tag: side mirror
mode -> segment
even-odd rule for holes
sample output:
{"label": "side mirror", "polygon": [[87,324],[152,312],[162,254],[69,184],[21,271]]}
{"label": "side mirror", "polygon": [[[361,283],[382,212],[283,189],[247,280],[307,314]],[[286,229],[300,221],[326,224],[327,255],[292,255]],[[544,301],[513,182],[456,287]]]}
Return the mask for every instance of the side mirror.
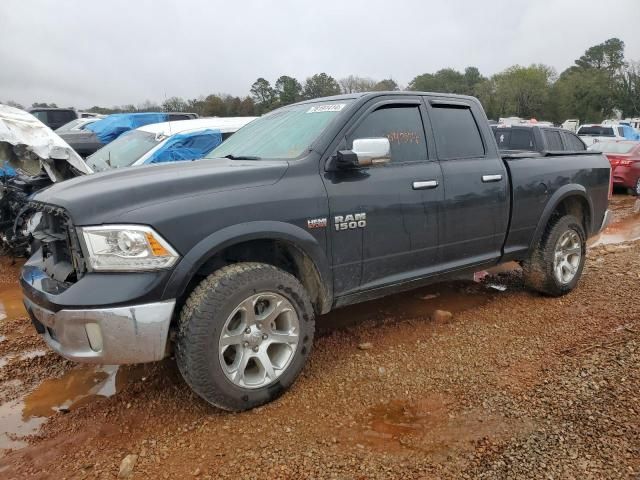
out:
{"label": "side mirror", "polygon": [[378,138],[354,139],[352,150],[342,150],[337,152],[336,166],[342,169],[360,167],[373,166],[388,163],[391,159],[390,152],[391,148],[389,140],[384,137]]}

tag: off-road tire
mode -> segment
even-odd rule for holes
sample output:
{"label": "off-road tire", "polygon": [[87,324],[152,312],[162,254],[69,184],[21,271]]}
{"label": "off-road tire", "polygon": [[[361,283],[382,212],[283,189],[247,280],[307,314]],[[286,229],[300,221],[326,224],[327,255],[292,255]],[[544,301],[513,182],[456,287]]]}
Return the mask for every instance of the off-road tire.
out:
{"label": "off-road tire", "polygon": [[[571,215],[567,215],[560,217],[552,217],[537,245],[523,265],[524,282],[527,287],[543,294],[555,297],[565,295],[574,289],[580,279],[586,258],[586,234],[583,226],[577,218]],[[582,250],[578,269],[571,281],[564,284],[558,281],[554,273],[554,258],[556,245],[561,236],[570,229],[574,230],[579,236]]]}
{"label": "off-road tire", "polygon": [[[224,267],[210,275],[197,286],[186,301],[181,311],[176,339],[176,358],[179,369],[186,383],[201,397],[210,404],[225,410],[234,411],[247,410],[269,402],[279,397],[292,385],[302,369],[311,350],[315,326],[314,312],[308,295],[301,283],[292,275],[271,265],[260,263],[238,263]],[[239,303],[252,295],[261,292],[275,292],[289,300],[298,314],[300,334],[295,353],[288,367],[272,384],[256,389],[243,388],[234,384],[226,377],[219,360],[219,340],[223,324]]]}

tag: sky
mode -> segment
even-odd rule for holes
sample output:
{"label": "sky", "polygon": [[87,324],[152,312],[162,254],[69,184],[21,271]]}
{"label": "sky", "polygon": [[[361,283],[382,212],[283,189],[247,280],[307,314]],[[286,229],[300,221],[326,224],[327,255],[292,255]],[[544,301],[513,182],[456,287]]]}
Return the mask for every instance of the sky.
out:
{"label": "sky", "polygon": [[88,0],[0,0],[0,101],[14,100],[26,106],[38,101],[79,108],[143,103],[146,99],[160,103],[169,96],[192,98],[219,92],[245,96],[258,76],[274,82],[281,74],[303,79],[323,71],[337,79],[353,74],[375,79],[392,78],[405,87],[415,76],[448,67],[461,70],[472,64],[487,77],[515,64],[545,63],[562,72],[589,47],[616,36],[626,43],[626,59],[640,60],[640,9],[637,0],[617,0],[613,9],[600,0],[455,0],[439,1],[417,0],[316,0],[230,0],[112,0],[99,2]]}

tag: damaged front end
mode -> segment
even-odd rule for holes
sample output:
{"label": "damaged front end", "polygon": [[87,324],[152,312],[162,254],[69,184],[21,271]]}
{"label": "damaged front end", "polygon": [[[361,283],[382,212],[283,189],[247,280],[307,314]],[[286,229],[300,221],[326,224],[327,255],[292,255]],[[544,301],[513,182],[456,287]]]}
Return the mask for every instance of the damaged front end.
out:
{"label": "damaged front end", "polygon": [[92,172],[79,155],[55,133],[30,114],[16,108],[0,105],[0,254],[9,254],[13,256],[22,256],[31,254],[30,243],[32,239],[29,233],[31,219],[34,214],[28,203],[33,194],[54,183]]}

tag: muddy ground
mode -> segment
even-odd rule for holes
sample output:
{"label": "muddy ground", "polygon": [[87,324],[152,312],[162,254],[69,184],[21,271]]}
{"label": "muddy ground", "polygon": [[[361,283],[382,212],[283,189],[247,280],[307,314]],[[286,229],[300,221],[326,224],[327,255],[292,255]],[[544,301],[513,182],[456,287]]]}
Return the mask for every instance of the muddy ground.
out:
{"label": "muddy ground", "polygon": [[[466,281],[443,284],[336,311],[318,320],[319,331],[310,361],[292,390],[275,402],[247,413],[231,414],[210,407],[188,390],[171,359],[156,365],[125,367],[87,367],[68,362],[48,351],[27,320],[16,284],[17,268],[4,258],[0,274],[0,410],[0,478],[116,478],[123,458],[137,454],[132,478],[406,478],[625,478],[640,479],[640,240],[640,205],[632,197],[617,195],[612,202],[617,222],[592,243],[582,281],[576,291],[560,299],[547,298],[523,290],[520,271],[508,269],[484,277],[481,283]],[[449,310],[454,317],[433,319],[435,309]]]}

